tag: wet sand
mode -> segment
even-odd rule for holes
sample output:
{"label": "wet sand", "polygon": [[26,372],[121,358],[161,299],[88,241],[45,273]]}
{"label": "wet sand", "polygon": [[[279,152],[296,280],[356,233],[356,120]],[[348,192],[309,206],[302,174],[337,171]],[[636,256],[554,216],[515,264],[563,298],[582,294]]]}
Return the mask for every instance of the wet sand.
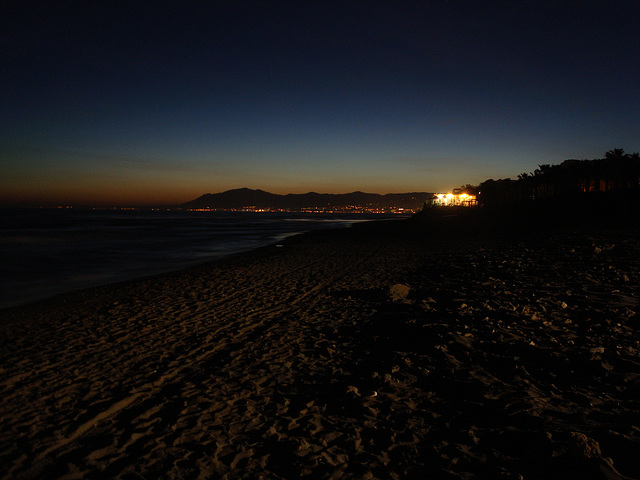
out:
{"label": "wet sand", "polygon": [[628,229],[531,232],[477,231],[453,217],[435,222],[393,222],[305,235],[240,256],[180,272],[69,294],[41,304],[0,312],[0,478],[170,478],[357,479],[448,478],[601,479],[640,478],[640,232]]}

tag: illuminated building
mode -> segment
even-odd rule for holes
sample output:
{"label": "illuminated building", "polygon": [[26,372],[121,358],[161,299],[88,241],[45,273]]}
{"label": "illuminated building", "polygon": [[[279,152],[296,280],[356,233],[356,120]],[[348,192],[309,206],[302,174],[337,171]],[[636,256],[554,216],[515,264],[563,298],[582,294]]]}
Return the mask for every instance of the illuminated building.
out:
{"label": "illuminated building", "polygon": [[460,206],[469,207],[477,205],[477,199],[475,195],[463,193],[461,189],[454,189],[452,193],[435,193],[425,204],[425,206]]}

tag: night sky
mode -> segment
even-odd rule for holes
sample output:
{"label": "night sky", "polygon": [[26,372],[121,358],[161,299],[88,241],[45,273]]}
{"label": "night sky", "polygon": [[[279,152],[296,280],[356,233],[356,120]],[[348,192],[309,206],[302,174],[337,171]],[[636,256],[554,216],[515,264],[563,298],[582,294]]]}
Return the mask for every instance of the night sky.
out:
{"label": "night sky", "polygon": [[184,203],[202,194],[242,187],[259,188],[276,193],[344,193],[356,190],[378,193],[418,191],[448,191],[463,184],[510,177],[571,158],[595,159],[614,148],[640,152],[640,0],[593,1],[437,1],[153,2],[68,2],[9,0],[0,2],[0,204],[39,204],[64,203],[114,205]]}

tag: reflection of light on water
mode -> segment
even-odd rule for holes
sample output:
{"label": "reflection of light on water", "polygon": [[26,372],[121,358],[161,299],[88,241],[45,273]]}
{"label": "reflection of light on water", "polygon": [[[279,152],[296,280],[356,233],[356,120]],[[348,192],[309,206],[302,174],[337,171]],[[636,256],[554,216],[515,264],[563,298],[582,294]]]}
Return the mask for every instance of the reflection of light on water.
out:
{"label": "reflection of light on water", "polygon": [[274,236],[273,239],[274,242],[279,242],[286,239],[287,238],[295,236],[307,232],[287,232],[289,233],[285,233],[278,235]]}

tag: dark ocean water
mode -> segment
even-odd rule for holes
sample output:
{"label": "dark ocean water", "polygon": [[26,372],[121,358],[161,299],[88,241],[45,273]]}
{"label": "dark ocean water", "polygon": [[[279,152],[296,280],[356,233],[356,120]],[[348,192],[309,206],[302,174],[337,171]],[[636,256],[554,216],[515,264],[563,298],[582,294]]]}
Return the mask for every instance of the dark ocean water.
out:
{"label": "dark ocean water", "polygon": [[347,227],[356,222],[388,218],[389,216],[373,215],[224,212],[144,211],[53,209],[26,209],[22,210],[0,210],[0,308],[23,305],[73,290],[116,282],[179,269],[272,243],[291,235],[317,229]]}

